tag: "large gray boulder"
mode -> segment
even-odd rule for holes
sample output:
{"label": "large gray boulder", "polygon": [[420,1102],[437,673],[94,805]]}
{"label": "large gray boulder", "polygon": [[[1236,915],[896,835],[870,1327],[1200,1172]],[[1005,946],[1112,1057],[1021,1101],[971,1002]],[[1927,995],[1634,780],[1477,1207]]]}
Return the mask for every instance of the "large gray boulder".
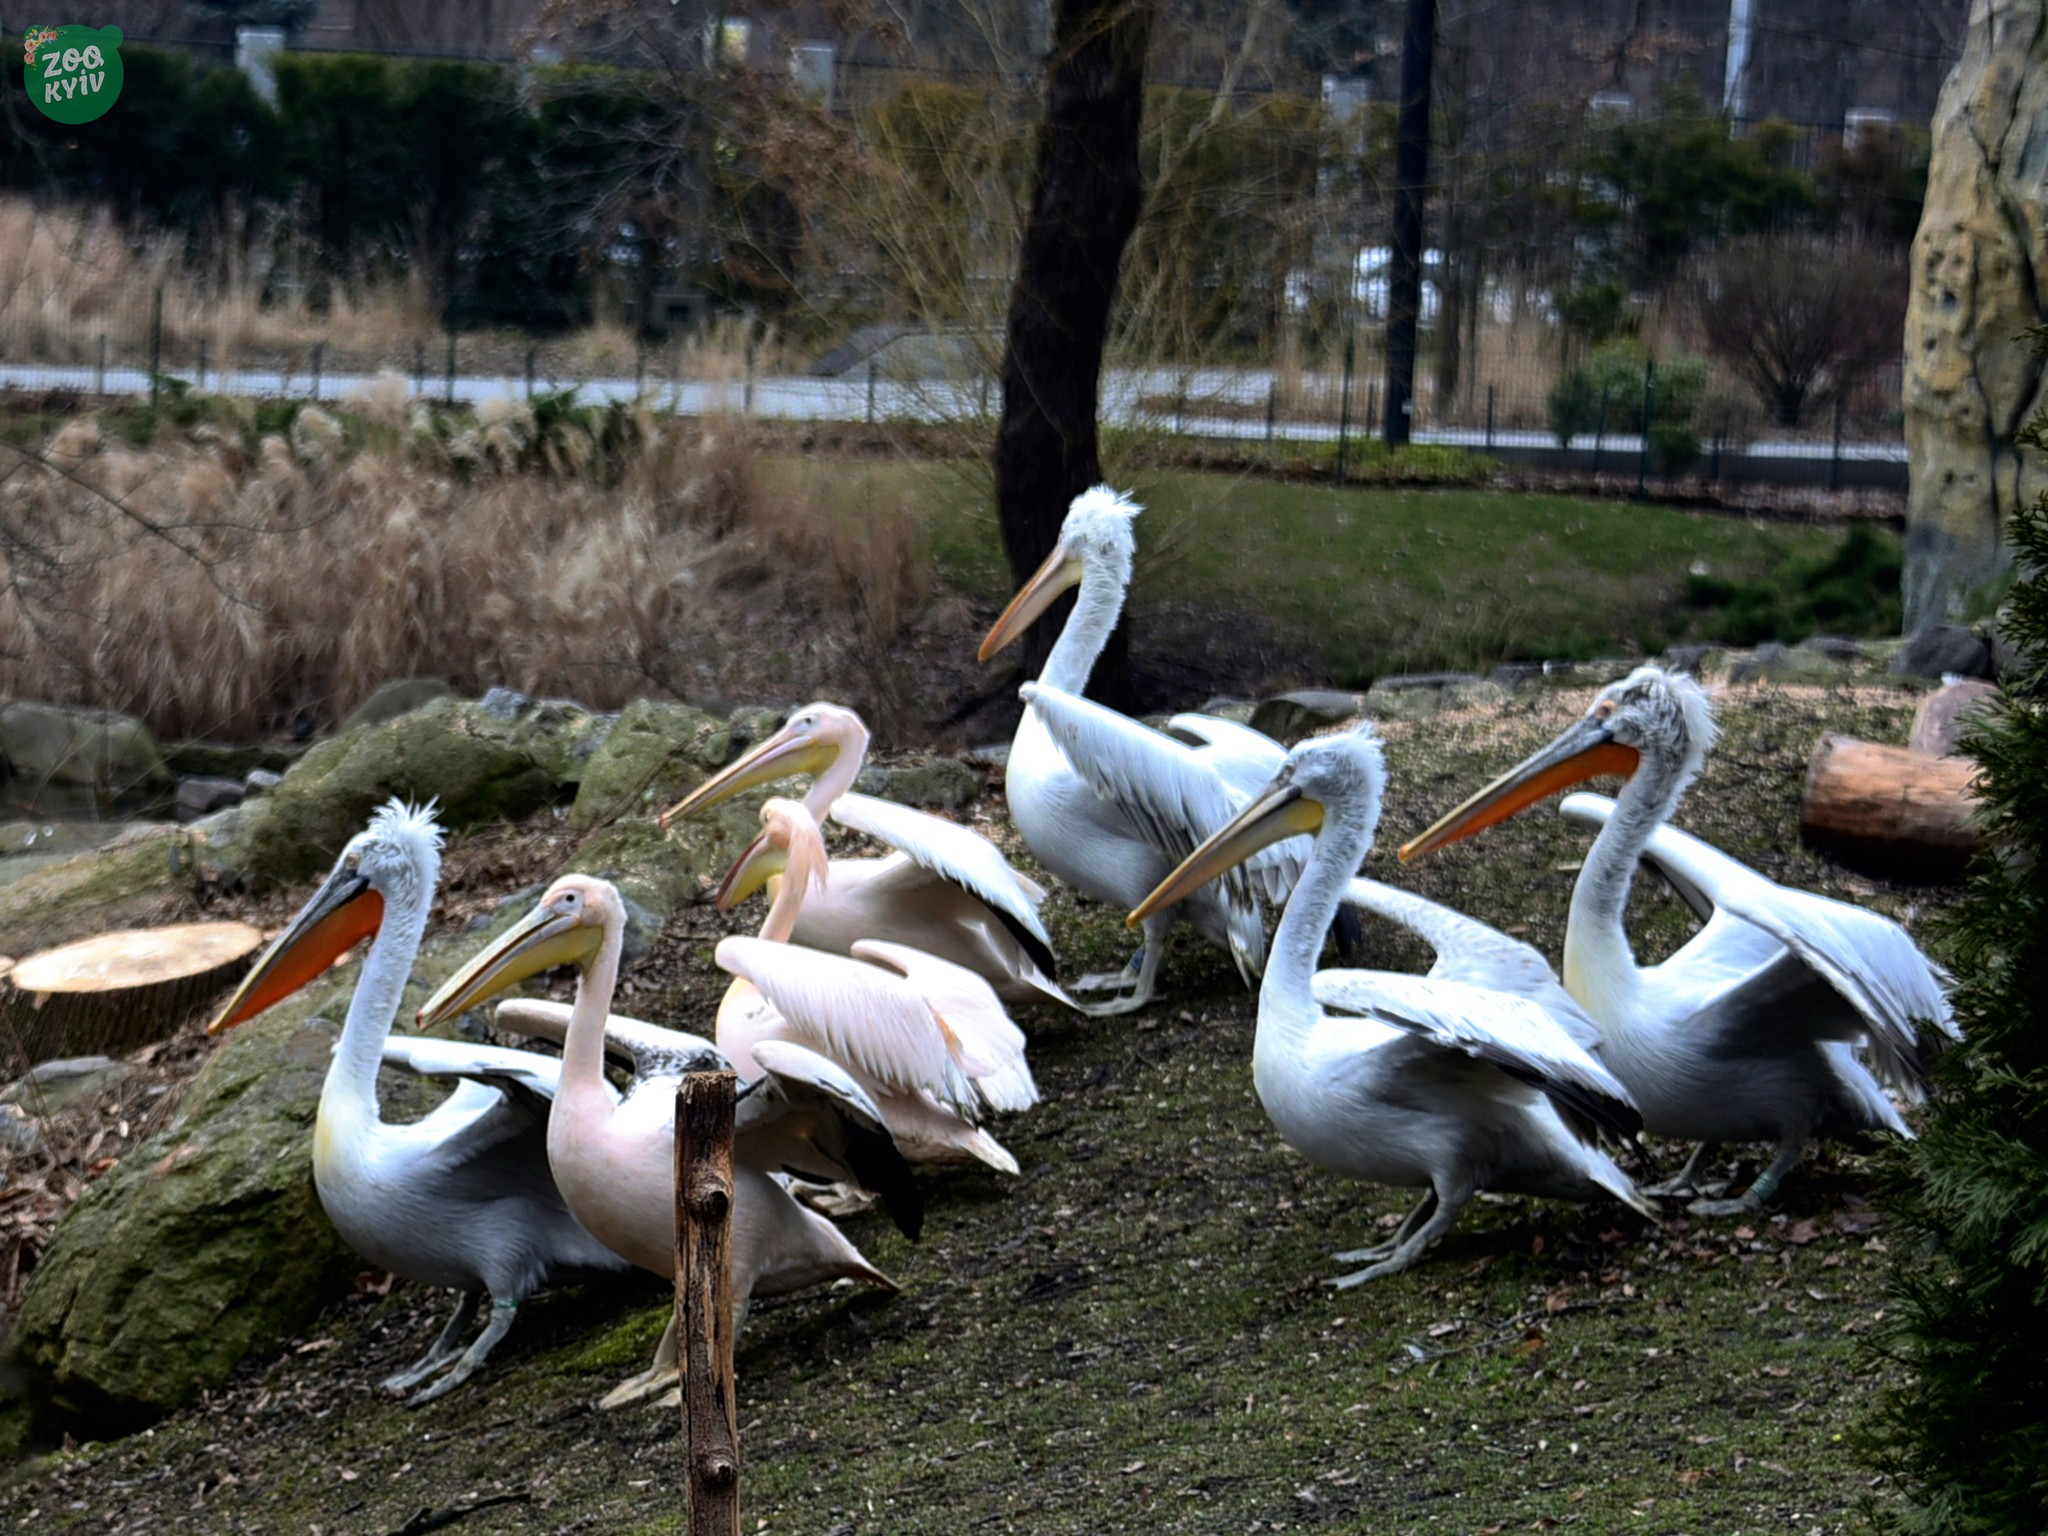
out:
{"label": "large gray boulder", "polygon": [[562,797],[574,739],[594,729],[599,716],[563,717],[547,728],[526,717],[505,720],[490,717],[475,703],[441,697],[382,724],[361,726],[308,749],[269,793],[241,807],[230,819],[206,831],[210,852],[217,861],[259,887],[310,876],[325,868],[376,807],[394,795],[420,802],[436,801],[442,826],[453,829],[526,816]]}
{"label": "large gray boulder", "polygon": [[24,701],[0,705],[0,798],[40,814],[101,816],[123,812],[154,811],[166,805],[176,783],[150,730],[137,718],[116,712]]}
{"label": "large gray boulder", "polygon": [[345,732],[360,726],[386,723],[436,700],[456,696],[456,691],[444,678],[428,676],[392,679],[378,686],[341,721],[338,731]]}
{"label": "large gray boulder", "polygon": [[1894,673],[1904,676],[1939,679],[1950,675],[1988,679],[1994,675],[1992,644],[1975,629],[1958,624],[1938,623],[1928,625],[1913,634],[1893,657],[1889,665]]}
{"label": "large gray boulder", "polygon": [[1315,731],[1357,717],[1363,708],[1363,695],[1354,692],[1324,689],[1302,689],[1281,694],[1262,701],[1252,713],[1248,722],[1251,728],[1290,745]]}
{"label": "large gray boulder", "polygon": [[40,1431],[103,1438],[139,1427],[219,1384],[251,1348],[272,1345],[299,1330],[344,1289],[359,1266],[324,1217],[311,1181],[311,1127],[335,1032],[333,1024],[308,1021],[311,1004],[283,1007],[229,1035],[189,1089],[176,1121],[92,1185],[62,1220],[26,1289],[10,1342],[12,1361],[25,1383],[31,1414]]}

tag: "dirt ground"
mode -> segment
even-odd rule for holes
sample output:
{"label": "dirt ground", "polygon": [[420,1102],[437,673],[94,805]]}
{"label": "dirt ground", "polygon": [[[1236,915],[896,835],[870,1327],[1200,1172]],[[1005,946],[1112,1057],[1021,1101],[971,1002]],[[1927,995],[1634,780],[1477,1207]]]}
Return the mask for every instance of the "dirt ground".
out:
{"label": "dirt ground", "polygon": [[[1408,1196],[1325,1175],[1279,1143],[1250,1089],[1254,1004],[1223,955],[1185,936],[1167,964],[1165,998],[1139,1017],[1096,1022],[1040,1010],[1022,1015],[1044,1103],[995,1127],[1024,1171],[929,1177],[926,1235],[913,1246],[876,1216],[848,1228],[902,1292],[816,1293],[759,1304],[739,1344],[745,1530],[829,1536],[1334,1530],[1710,1533],[1859,1530],[1859,1501],[1886,1498],[1844,1439],[1884,1375],[1864,1338],[1884,1314],[1885,1239],[1864,1150],[1830,1146],[1800,1168],[1768,1218],[1647,1222],[1624,1209],[1485,1198],[1421,1267],[1350,1293],[1326,1289],[1330,1256],[1395,1224]],[[0,1493],[0,1527],[55,1532],[535,1533],[676,1531],[686,1528],[677,1414],[650,1407],[600,1415],[593,1399],[645,1361],[669,1304],[654,1281],[549,1293],[528,1306],[484,1377],[419,1412],[396,1407],[374,1384],[423,1350],[449,1298],[371,1274],[310,1332],[183,1413],[124,1443],[73,1447],[22,1468]],[[1372,872],[1465,907],[1555,953],[1584,837],[1543,809],[1403,872],[1390,857],[1399,839],[1553,732],[1586,698],[1536,692],[1495,711],[1384,729],[1393,784]],[[1764,688],[1723,697],[1724,743],[1678,820],[1780,880],[1875,905],[1917,927],[1945,897],[1881,886],[1820,862],[1797,842],[1797,787],[1821,727],[1901,740],[1911,701],[1897,694]],[[620,1010],[706,1030],[723,981],[709,955],[718,934],[759,922],[758,909],[721,921],[706,904],[682,911],[625,983]],[[564,834],[547,821],[455,838],[437,924],[556,873]],[[1065,969],[1095,969],[1128,953],[1118,916],[1059,894],[1048,910]],[[1635,900],[1646,958],[1673,948],[1691,922],[1675,898],[1647,888]],[[1374,924],[1357,964],[1417,970],[1426,952]],[[993,786],[977,823],[1016,846]],[[259,922],[281,921],[303,889],[250,909]],[[1651,1147],[1666,1172],[1679,1149]]]}

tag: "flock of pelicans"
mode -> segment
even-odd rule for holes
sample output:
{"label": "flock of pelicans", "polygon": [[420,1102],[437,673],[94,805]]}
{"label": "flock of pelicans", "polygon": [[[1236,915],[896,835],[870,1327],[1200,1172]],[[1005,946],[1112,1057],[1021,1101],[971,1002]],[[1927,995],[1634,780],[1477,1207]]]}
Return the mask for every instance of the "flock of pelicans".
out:
{"label": "flock of pelicans", "polygon": [[[1292,1148],[1338,1174],[1424,1192],[1386,1242],[1338,1255],[1348,1287],[1414,1264],[1480,1189],[1623,1203],[1654,1216],[1649,1197],[1687,1193],[1708,1144],[1769,1141],[1776,1157],[1739,1198],[1694,1202],[1707,1215],[1763,1204],[1814,1137],[1870,1128],[1909,1134],[1893,1101],[1921,1097],[1925,1049],[1955,1035],[1942,974],[1888,918],[1773,883],[1667,824],[1715,736],[1706,696],[1691,679],[1647,666],[1601,692],[1586,716],[1400,849],[1406,862],[1598,774],[1627,777],[1618,799],[1572,794],[1564,814],[1599,828],[1572,897],[1561,979],[1537,950],[1458,912],[1357,874],[1377,831],[1385,769],[1369,726],[1282,747],[1232,721],[1183,714],[1160,733],[1080,695],[1119,614],[1132,568],[1136,505],[1100,487],[1075,499],[1054,552],[1000,616],[980,650],[986,661],[1075,585],[1078,600],[1027,702],[1006,767],[1009,813],[1041,865],[1085,895],[1127,911],[1143,942],[1124,971],[1059,984],[1039,906],[1045,892],[970,829],[852,791],[868,736],[851,710],[814,704],[661,816],[663,827],[774,780],[811,775],[803,801],[775,798],[716,895],[723,912],[766,885],[772,898],[758,937],[725,937],[715,959],[731,975],[712,1041],[610,1013],[626,927],[623,902],[607,881],[570,874],[418,1010],[425,1030],[557,966],[579,970],[574,1006],[522,999],[499,1004],[499,1029],[558,1042],[561,1056],[391,1032],[436,889],[441,836],[429,813],[394,802],[377,813],[209,1027],[228,1029],[307,983],[362,938],[372,939],[321,1096],[312,1158],[320,1198],[341,1235],[372,1263],[462,1297],[423,1359],[384,1384],[424,1403],[470,1377],[548,1276],[636,1265],[666,1278],[674,1266],[673,1115],[678,1076],[728,1064],[739,1074],[732,1239],[736,1305],[845,1277],[890,1286],[824,1213],[838,1184],[877,1198],[912,1237],[923,1220],[912,1164],[976,1161],[1013,1173],[1018,1164],[979,1121],[1038,1099],[1008,1002],[1048,999],[1098,1015],[1140,1008],[1152,997],[1173,924],[1183,917],[1260,980],[1252,1074],[1260,1102]],[[1427,976],[1317,967],[1327,933],[1345,905],[1403,924],[1437,953]],[[1638,965],[1623,920],[1638,862],[1653,864],[1704,922],[1664,964]],[[1640,1189],[1603,1147],[1644,1130],[1701,1144],[1676,1179]],[[375,1083],[387,1063],[456,1084],[436,1110],[411,1125],[381,1119]],[[605,1399],[616,1406],[675,1385],[674,1324],[649,1368]],[[879,859],[828,859],[819,823],[828,818],[894,849]],[[1281,909],[1269,950],[1262,907]],[[483,1298],[488,1324],[463,1343]]]}

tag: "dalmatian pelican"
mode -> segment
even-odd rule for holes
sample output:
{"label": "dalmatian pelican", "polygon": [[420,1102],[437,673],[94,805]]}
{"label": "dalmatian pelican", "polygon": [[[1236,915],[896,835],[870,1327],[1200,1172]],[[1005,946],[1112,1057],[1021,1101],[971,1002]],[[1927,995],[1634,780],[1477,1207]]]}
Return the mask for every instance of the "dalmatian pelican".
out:
{"label": "dalmatian pelican", "polygon": [[[392,800],[349,842],[325,882],[263,954],[208,1027],[216,1035],[255,1016],[313,980],[364,937],[372,938],[318,1102],[312,1169],[320,1201],[342,1238],[368,1261],[409,1279],[462,1292],[456,1311],[420,1361],[382,1382],[392,1392],[425,1385],[407,1401],[414,1406],[435,1400],[472,1376],[511,1327],[520,1304],[553,1274],[623,1269],[626,1265],[572,1216],[549,1173],[544,1139],[555,1063],[546,1058],[460,1042],[388,1040],[418,950],[438,878],[442,834],[430,811]],[[377,1093],[378,1068],[388,1059],[431,1076],[470,1075],[433,1112],[411,1125],[382,1120]],[[466,1350],[461,1342],[484,1297],[491,1302],[488,1323]]]}
{"label": "dalmatian pelican", "polygon": [[807,948],[845,955],[861,940],[892,941],[965,967],[986,979],[1005,1002],[1071,1001],[1053,980],[1054,956],[1038,910],[1045,893],[1039,885],[1011,867],[993,843],[965,826],[885,800],[851,791],[865,758],[870,734],[856,711],[820,700],[797,710],[780,730],[699,786],[657,818],[662,829],[750,790],[799,773],[814,776],[803,803],[815,821],[831,820],[893,849],[880,859],[834,859],[826,882],[805,903],[792,939]]}
{"label": "dalmatian pelican", "polygon": [[[674,1108],[677,1079],[686,1071],[728,1064],[708,1040],[629,1021],[623,1030],[607,1023],[623,947],[626,911],[616,888],[604,880],[569,874],[554,882],[531,913],[452,976],[418,1012],[418,1026],[429,1029],[544,971],[567,964],[579,970],[576,998],[559,1031],[564,1051],[546,1132],[546,1159],[569,1210],[606,1246],[632,1264],[668,1279],[674,1270]],[[872,1102],[847,1073],[795,1041],[763,1041],[736,1110],[732,1249],[736,1328],[753,1296],[778,1296],[845,1277],[896,1290],[832,1223],[799,1203],[774,1175],[787,1171],[818,1182],[853,1182],[878,1194],[901,1230],[914,1239],[922,1223],[922,1203],[913,1179]],[[600,1406],[619,1407],[664,1390],[677,1381],[677,1342],[672,1318],[649,1368],[610,1392]],[[608,1038],[635,1063],[634,1083],[622,1099],[604,1076]],[[548,1014],[540,1009],[510,1019],[546,1035]]]}
{"label": "dalmatian pelican", "polygon": [[728,936],[716,948],[716,962],[735,978],[719,1006],[717,1042],[746,1074],[761,1044],[772,1039],[798,1040],[844,1067],[868,1091],[904,1154],[914,1162],[951,1163],[976,1160],[1007,1174],[1019,1172],[1015,1158],[976,1121],[986,1110],[1024,1110],[1038,1101],[1022,1035],[989,985],[973,971],[903,945],[872,939],[855,942],[849,958],[794,943],[804,904],[830,879],[823,836],[803,803],[772,797],[761,808],[762,831],[730,869],[717,894],[718,909],[727,912],[777,875],[780,881],[758,937]]}
{"label": "dalmatian pelican", "polygon": [[[1768,1203],[1813,1137],[1867,1129],[1912,1134],[1884,1089],[1916,1103],[1924,1094],[1926,1048],[1957,1035],[1942,972],[1895,922],[1856,906],[1777,885],[1697,839],[1665,825],[1705,761],[1716,732],[1705,690],[1685,675],[1646,665],[1600,692],[1586,715],[1549,744],[1474,794],[1401,849],[1404,862],[1476,833],[1559,790],[1606,773],[1628,778],[1615,801],[1581,793],[1565,800],[1565,814],[1600,828],[1573,891],[1563,958],[1563,983],[1602,1029],[1598,1054],[1634,1095],[1650,1132],[1701,1142],[1679,1175],[1656,1192],[1689,1190],[1708,1144],[1723,1141],[1769,1141],[1774,1159],[1739,1198],[1696,1201],[1690,1209],[1705,1216],[1747,1212]],[[1657,866],[1706,923],[1689,942],[1659,966],[1637,965],[1623,920],[1638,859]]]}
{"label": "dalmatian pelican", "polygon": [[[1052,872],[1085,894],[1128,911],[1156,886],[1184,855],[1223,823],[1276,771],[1284,755],[1279,744],[1236,723],[1199,715],[1176,716],[1168,723],[1199,746],[1151,729],[1080,697],[1122,609],[1134,561],[1136,504],[1100,485],[1074,499],[1053,550],[996,621],[978,650],[984,663],[1023,634],[1063,592],[1078,585],[1077,600],[1036,682],[1019,690],[1027,703],[1006,764],[1006,788],[1012,818],[1032,851]],[[1254,886],[1276,904],[1284,901],[1308,849],[1304,840],[1262,851],[1243,871],[1192,892],[1182,908],[1154,908],[1143,926],[1143,944],[1124,971],[1070,981],[1069,991],[1109,991],[1114,995],[1083,1010],[1097,1016],[1132,1011],[1151,1001],[1175,917],[1185,915],[1208,938],[1228,948],[1248,981],[1261,970],[1265,953],[1263,918]]]}
{"label": "dalmatian pelican", "polygon": [[1631,1136],[1639,1123],[1629,1093],[1540,1001],[1435,971],[1429,978],[1359,970],[1315,970],[1326,932],[1341,903],[1374,891],[1351,889],[1379,822],[1384,775],[1378,743],[1364,727],[1295,746],[1266,790],[1197,848],[1129,915],[1132,925],[1278,840],[1313,833],[1313,851],[1279,923],[1259,997],[1252,1070],[1258,1097],[1281,1136],[1308,1159],[1341,1174],[1385,1184],[1426,1187],[1422,1201],[1384,1244],[1337,1254],[1339,1263],[1364,1265],[1329,1282],[1348,1289],[1416,1263],[1481,1188],[1577,1200],[1615,1199],[1653,1215],[1626,1175],[1594,1141],[1598,1131]]}

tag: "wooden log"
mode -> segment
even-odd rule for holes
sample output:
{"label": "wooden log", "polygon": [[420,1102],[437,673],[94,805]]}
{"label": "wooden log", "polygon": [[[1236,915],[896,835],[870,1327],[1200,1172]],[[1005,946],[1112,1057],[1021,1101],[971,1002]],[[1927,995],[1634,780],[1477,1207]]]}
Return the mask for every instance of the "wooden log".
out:
{"label": "wooden log", "polygon": [[241,922],[210,922],[104,934],[19,959],[10,971],[0,970],[0,1070],[13,1075],[46,1058],[117,1053],[169,1036],[214,1002],[239,976],[264,939],[258,929]]}
{"label": "wooden log", "polygon": [[1810,845],[1857,868],[1892,878],[1933,884],[1959,878],[1981,839],[1973,819],[1978,803],[1972,788],[1976,765],[1966,758],[1930,756],[1827,732],[1812,753],[1801,803],[1801,835]]}
{"label": "wooden log", "polygon": [[683,1434],[688,1483],[690,1536],[738,1536],[740,1467],[734,1363],[734,1316],[731,1245],[732,1155],[737,1079],[731,1071],[688,1073],[678,1088],[676,1111],[676,1301],[684,1417]]}

